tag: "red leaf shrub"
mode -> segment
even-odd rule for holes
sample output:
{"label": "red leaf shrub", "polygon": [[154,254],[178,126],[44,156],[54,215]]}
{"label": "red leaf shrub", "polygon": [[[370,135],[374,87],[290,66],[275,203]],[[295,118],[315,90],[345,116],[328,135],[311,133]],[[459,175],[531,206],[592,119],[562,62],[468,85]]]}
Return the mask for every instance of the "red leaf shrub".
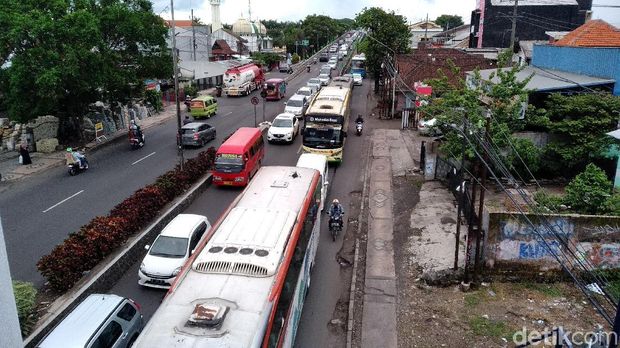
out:
{"label": "red leaf shrub", "polygon": [[60,244],[55,247],[50,254],[44,256],[38,261],[37,266],[42,275],[47,279],[51,287],[57,291],[62,292],[71,288],[83,275],[94,267],[102,260],[113,252],[132,235],[148,225],[164,206],[187,189],[213,167],[215,156],[215,149],[211,147],[194,158],[187,160],[182,171],[179,166],[159,177],[154,184],[143,187],[112,209],[109,215],[104,217],[96,217],[87,224],[81,227],[79,231],[71,234]]}

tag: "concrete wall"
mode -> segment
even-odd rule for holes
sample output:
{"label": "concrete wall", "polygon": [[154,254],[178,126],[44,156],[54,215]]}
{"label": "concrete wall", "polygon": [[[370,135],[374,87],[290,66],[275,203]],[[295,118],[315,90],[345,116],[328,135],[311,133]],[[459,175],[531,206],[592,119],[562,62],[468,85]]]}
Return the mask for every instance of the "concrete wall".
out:
{"label": "concrete wall", "polygon": [[[562,242],[556,239],[552,233],[545,227],[544,221],[538,219],[536,215],[527,215],[536,228],[531,227],[518,213],[511,214],[503,213],[489,213],[488,222],[488,233],[485,251],[487,264],[496,268],[520,266],[533,266],[532,271],[554,269],[560,269],[558,264],[549,250],[554,250],[556,253],[566,249]],[[620,268],[620,217],[577,215],[546,215],[547,221],[559,235],[568,240],[576,254],[592,263],[596,268]],[[540,240],[536,231],[542,235],[547,245]]]}
{"label": "concrete wall", "polygon": [[620,48],[594,48],[572,47],[566,47],[546,45],[534,45],[532,60],[532,65],[538,67],[582,74],[591,76],[615,79],[616,83],[613,92],[614,95],[620,95]]}

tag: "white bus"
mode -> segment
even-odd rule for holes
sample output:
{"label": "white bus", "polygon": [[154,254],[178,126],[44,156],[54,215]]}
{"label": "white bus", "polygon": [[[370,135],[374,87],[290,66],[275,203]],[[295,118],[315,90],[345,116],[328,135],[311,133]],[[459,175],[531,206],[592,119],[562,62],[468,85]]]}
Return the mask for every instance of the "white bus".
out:
{"label": "white bus", "polygon": [[246,188],[222,215],[181,271],[162,303],[137,340],[134,347],[292,347],[301,314],[319,239],[320,227],[319,207],[321,192],[319,172],[313,169],[292,167],[267,167],[261,168]]}

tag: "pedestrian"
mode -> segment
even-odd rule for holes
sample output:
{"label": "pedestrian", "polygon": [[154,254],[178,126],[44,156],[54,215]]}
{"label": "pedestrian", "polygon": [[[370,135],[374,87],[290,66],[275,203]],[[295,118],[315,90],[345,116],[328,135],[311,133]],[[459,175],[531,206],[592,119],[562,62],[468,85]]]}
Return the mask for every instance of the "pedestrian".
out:
{"label": "pedestrian", "polygon": [[185,125],[189,123],[191,123],[191,121],[188,115],[186,115],[183,121],[183,125]]}
{"label": "pedestrian", "polygon": [[23,165],[28,165],[32,164],[32,161],[28,151],[26,142],[21,142],[19,150],[20,156],[21,157],[20,162]]}

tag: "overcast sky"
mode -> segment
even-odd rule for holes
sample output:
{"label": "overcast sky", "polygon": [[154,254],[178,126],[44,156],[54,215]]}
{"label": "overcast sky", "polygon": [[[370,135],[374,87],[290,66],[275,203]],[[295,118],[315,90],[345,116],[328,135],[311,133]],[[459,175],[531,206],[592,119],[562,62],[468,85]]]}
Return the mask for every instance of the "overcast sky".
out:
{"label": "overcast sky", "polygon": [[[476,0],[251,0],[252,19],[274,19],[280,21],[295,21],[304,19],[307,15],[318,14],[325,15],[335,18],[353,18],[365,7],[380,7],[387,11],[391,10],[406,17],[409,23],[423,20],[428,13],[429,19],[433,19],[442,14],[455,14],[461,16],[465,23],[469,22],[471,11],[475,8]],[[206,23],[211,23],[211,12],[209,0],[174,0],[175,16],[177,20],[190,18],[190,9],[194,8],[194,15],[202,19]],[[244,18],[248,18],[248,0],[222,0],[220,5],[221,21],[226,24],[233,24],[242,14]],[[600,18],[620,28],[620,8],[606,8],[593,6],[593,18]],[[155,12],[168,19],[170,18],[170,0],[152,0]],[[594,5],[620,5],[620,0],[593,0]]]}

